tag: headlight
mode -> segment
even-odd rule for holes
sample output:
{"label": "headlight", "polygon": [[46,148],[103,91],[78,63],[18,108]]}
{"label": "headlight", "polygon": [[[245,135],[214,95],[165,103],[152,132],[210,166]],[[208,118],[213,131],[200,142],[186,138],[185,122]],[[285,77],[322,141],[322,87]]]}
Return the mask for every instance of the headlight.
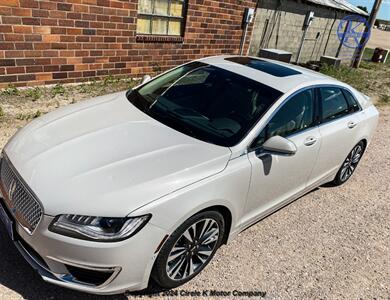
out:
{"label": "headlight", "polygon": [[115,218],[105,217],[99,217],[75,215],[66,214],[57,216],[49,226],[49,230],[53,232],[72,237],[87,240],[103,242],[111,242],[123,240],[132,236],[142,229],[150,219],[151,215],[147,215],[136,217]]}

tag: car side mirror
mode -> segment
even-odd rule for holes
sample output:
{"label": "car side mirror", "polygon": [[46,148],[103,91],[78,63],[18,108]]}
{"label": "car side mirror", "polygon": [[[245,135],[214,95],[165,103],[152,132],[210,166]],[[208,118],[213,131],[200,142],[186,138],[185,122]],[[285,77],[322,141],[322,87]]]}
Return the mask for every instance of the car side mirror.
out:
{"label": "car side mirror", "polygon": [[264,143],[262,146],[263,149],[269,152],[277,154],[292,155],[296,153],[297,149],[295,144],[289,140],[283,137],[277,135],[270,138],[266,141]]}
{"label": "car side mirror", "polygon": [[151,80],[153,78],[149,75],[144,75],[142,79],[141,84],[144,84]]}

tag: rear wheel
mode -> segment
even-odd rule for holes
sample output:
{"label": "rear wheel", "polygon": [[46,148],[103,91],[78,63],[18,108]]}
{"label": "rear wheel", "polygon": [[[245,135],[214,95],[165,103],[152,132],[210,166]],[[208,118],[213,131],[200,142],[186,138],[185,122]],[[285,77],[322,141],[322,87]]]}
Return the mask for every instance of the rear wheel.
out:
{"label": "rear wheel", "polygon": [[361,140],[352,150],[348,155],[347,157],[340,168],[335,178],[332,183],[337,186],[342,184],[344,183],[351,177],[355,170],[364,152],[365,148],[365,143]]}
{"label": "rear wheel", "polygon": [[213,211],[205,211],[193,216],[187,220],[176,230],[172,234],[168,239],[162,248],[156,260],[153,270],[152,277],[161,287],[168,288],[172,288],[180,285],[190,280],[202,271],[210,261],[221,244],[224,234],[224,221],[223,217],[219,212]]}

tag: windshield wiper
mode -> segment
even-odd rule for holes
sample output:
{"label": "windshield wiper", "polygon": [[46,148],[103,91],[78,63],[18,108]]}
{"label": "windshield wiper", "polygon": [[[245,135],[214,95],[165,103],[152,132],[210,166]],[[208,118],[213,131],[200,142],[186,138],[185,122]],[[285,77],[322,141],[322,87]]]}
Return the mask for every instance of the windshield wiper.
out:
{"label": "windshield wiper", "polygon": [[168,120],[170,120],[168,122],[172,123],[177,126],[180,132],[182,130],[194,137],[197,136],[191,127],[185,122],[181,116],[177,114],[170,110],[159,110],[164,113],[159,113],[155,106],[152,106],[149,111],[149,113],[156,115],[161,118]]}

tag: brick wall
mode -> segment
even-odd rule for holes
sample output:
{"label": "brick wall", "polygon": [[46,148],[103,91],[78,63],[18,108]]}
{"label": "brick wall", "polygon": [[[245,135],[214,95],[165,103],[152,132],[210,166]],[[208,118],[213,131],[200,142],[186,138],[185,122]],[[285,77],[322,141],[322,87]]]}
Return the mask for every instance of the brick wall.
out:
{"label": "brick wall", "polygon": [[[306,11],[314,11],[314,20],[309,28],[307,32],[306,38],[310,39],[304,43],[300,58],[300,62],[304,62],[312,60],[319,60],[322,55],[335,56],[340,43],[337,34],[337,29],[342,18],[353,13],[332,9],[328,7],[288,0],[284,1],[280,4],[274,0],[262,0],[257,8],[252,37],[249,51],[251,55],[257,55],[260,48],[275,48],[285,50],[293,53],[292,62],[295,62],[299,46],[303,33],[302,27],[305,17]],[[354,54],[354,49],[343,46],[339,57],[348,63]],[[318,31],[320,34],[319,39],[315,39]],[[344,26],[341,31],[343,33]]]}
{"label": "brick wall", "polygon": [[[155,38],[152,42],[148,37],[136,35],[137,0],[56,0],[52,1],[30,0],[0,0],[0,88],[12,83],[17,86],[77,82],[98,79],[104,76],[125,74],[132,76],[139,76],[143,74],[160,72],[168,68],[196,58],[212,55],[238,53],[242,33],[241,26],[243,12],[245,7],[255,7],[256,0],[188,0],[185,34],[183,38]],[[247,42],[250,38],[251,29],[250,27]]]}

